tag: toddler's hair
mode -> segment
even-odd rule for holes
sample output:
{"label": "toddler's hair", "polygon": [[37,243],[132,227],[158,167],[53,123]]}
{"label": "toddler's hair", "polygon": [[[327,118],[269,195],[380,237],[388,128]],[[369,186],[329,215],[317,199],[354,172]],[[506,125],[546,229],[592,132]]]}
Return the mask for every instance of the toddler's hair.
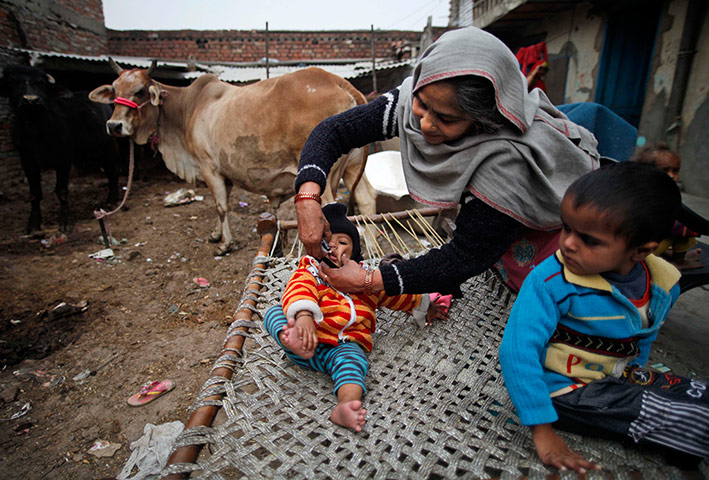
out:
{"label": "toddler's hair", "polygon": [[609,228],[613,229],[615,235],[625,237],[629,247],[635,247],[650,241],[660,241],[667,236],[681,208],[681,194],[675,182],[659,168],[646,164],[631,162],[623,162],[608,165],[584,175],[572,183],[567,190],[565,196],[571,196],[574,208],[589,206],[595,209],[609,221]]}
{"label": "toddler's hair", "polygon": [[643,147],[636,152],[631,159],[631,161],[653,165],[653,166],[657,164],[657,159],[659,156],[668,154],[677,155],[677,153],[672,150],[666,142],[658,142],[653,144]]}

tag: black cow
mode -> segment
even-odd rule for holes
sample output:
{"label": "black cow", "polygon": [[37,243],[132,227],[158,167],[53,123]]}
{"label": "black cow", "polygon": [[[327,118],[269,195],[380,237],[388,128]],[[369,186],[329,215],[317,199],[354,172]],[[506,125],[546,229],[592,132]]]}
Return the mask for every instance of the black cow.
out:
{"label": "black cow", "polygon": [[27,234],[41,230],[41,219],[40,202],[42,198],[41,172],[50,169],[56,170],[56,181],[55,192],[60,202],[59,225],[60,231],[69,231],[71,223],[68,200],[68,181],[72,164],[83,170],[101,167],[108,179],[109,190],[107,203],[112,204],[118,201],[118,189],[117,182],[121,167],[121,153],[116,140],[105,132],[105,124],[112,114],[111,106],[97,104],[88,100],[88,92],[71,92],[58,86],[52,76],[36,68],[18,65],[10,65],[0,70],[0,94],[8,97],[15,116],[13,134],[13,141],[21,157],[21,163],[28,180],[30,192],[31,211],[27,228]]}

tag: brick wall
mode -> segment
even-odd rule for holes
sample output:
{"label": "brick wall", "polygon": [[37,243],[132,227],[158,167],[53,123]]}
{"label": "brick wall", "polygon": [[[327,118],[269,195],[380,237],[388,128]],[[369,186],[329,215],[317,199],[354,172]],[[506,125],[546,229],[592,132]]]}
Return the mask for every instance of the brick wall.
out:
{"label": "brick wall", "polygon": [[106,29],[104,23],[102,0],[0,0],[1,40],[2,44],[39,50],[88,55],[100,55],[107,53]]}
{"label": "brick wall", "polygon": [[[193,55],[197,61],[234,62],[257,62],[266,56],[265,30],[242,31],[232,30],[199,31],[193,30],[165,31],[117,31],[108,29],[107,33],[108,37],[108,49],[114,55],[137,56],[164,59],[183,60]],[[371,59],[371,31],[269,31],[269,58],[283,61],[333,59]],[[375,54],[377,58],[389,58],[393,56],[395,42],[409,43],[418,49],[421,32],[411,31],[375,31]],[[405,53],[402,58],[409,58],[411,53]]]}

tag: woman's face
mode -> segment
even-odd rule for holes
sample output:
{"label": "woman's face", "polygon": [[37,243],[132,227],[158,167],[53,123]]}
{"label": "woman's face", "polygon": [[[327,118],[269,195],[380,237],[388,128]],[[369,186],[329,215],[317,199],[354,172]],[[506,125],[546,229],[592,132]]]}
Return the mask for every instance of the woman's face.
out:
{"label": "woman's face", "polygon": [[453,84],[446,81],[439,81],[422,87],[414,94],[413,107],[413,113],[419,119],[423,136],[427,143],[435,145],[456,140],[465,135],[473,124],[473,120],[458,108],[455,96],[456,92]]}

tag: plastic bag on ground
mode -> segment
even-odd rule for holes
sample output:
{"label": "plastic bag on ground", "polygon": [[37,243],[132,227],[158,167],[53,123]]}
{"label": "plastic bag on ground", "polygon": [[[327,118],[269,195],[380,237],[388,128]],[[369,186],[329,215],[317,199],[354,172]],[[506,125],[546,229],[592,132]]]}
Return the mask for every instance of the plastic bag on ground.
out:
{"label": "plastic bag on ground", "polygon": [[[121,480],[156,480],[160,478],[159,474],[166,465],[175,440],[184,428],[183,422],[176,421],[155,426],[149,423],[145,425],[143,436],[130,444],[131,454],[126,464],[116,479]],[[139,471],[133,476],[129,477],[135,466]]]}
{"label": "plastic bag on ground", "polygon": [[164,207],[170,207],[190,203],[194,201],[200,201],[202,197],[196,195],[195,191],[191,189],[182,188],[177,191],[169,194],[165,196],[164,201]]}

